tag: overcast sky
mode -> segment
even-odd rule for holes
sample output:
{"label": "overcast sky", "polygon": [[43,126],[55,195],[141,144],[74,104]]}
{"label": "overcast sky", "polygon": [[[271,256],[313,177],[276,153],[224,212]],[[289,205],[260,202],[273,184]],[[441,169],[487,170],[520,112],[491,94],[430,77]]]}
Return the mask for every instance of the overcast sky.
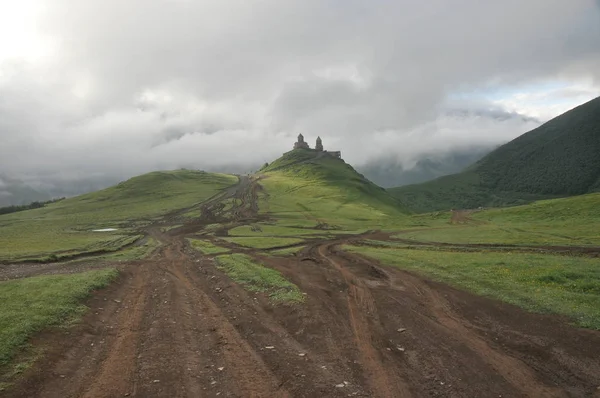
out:
{"label": "overcast sky", "polygon": [[0,0],[0,173],[23,176],[50,175],[108,175],[127,177],[151,170],[187,166],[213,170],[232,165],[256,164],[271,160],[290,149],[300,131],[312,145],[319,134],[327,149],[342,150],[344,159],[357,166],[378,158],[391,157],[406,165],[425,154],[478,145],[502,143],[575,106],[600,95],[600,2],[593,0],[507,0],[503,1],[325,0],[100,0]]}

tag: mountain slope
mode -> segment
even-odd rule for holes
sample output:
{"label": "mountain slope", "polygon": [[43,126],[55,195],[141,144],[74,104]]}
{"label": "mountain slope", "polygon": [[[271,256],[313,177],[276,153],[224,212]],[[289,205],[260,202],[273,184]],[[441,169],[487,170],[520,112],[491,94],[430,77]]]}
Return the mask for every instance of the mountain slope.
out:
{"label": "mountain slope", "polygon": [[357,169],[375,183],[385,188],[395,187],[425,182],[439,177],[460,172],[492,151],[496,147],[486,146],[484,147],[475,147],[467,149],[454,150],[447,153],[428,155],[419,159],[412,167],[408,168],[404,167],[394,159],[379,159],[362,166]]}
{"label": "mountain slope", "polygon": [[469,208],[481,206],[496,206],[522,204],[538,199],[576,195],[600,190],[600,96],[561,115],[493,151],[461,173],[443,177],[421,184],[412,185],[390,189],[390,193],[406,202],[416,211],[431,211],[452,208]]}
{"label": "mountain slope", "polygon": [[325,154],[320,154],[313,150],[297,149],[287,153],[260,171],[266,177],[261,182],[269,195],[269,211],[280,215],[291,214],[302,215],[306,218],[334,224],[372,222],[376,225],[389,217],[402,216],[407,213],[406,207],[397,199],[390,195],[387,191],[371,182],[342,160]]}

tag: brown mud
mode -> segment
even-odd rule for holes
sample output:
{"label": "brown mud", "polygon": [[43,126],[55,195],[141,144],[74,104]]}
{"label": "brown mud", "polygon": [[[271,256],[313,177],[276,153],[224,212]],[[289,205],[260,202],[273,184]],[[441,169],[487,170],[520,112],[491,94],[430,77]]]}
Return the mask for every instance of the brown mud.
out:
{"label": "brown mud", "polygon": [[[375,232],[329,239],[310,239],[301,244],[306,247],[295,257],[284,258],[269,256],[266,252],[229,245],[232,252],[241,251],[279,271],[305,293],[305,303],[293,305],[271,303],[265,295],[246,291],[218,269],[211,257],[200,254],[187,245],[186,236],[202,234],[208,224],[223,224],[222,230],[267,219],[258,213],[258,196],[263,194],[258,181],[242,177],[239,184],[201,204],[202,216],[189,222],[181,218],[183,211],[170,214],[164,223],[145,230],[162,244],[148,259],[120,264],[121,278],[107,289],[95,293],[87,303],[91,310],[79,324],[67,330],[46,331],[31,342],[46,349],[45,355],[0,395],[6,397],[349,397],[600,397],[600,332],[570,327],[568,320],[558,316],[532,314],[511,305],[467,293],[408,272],[383,266],[374,260],[342,251],[340,245],[365,240],[390,240],[389,235]],[[184,224],[163,234],[160,226]],[[37,273],[33,270],[21,273],[27,276]],[[233,203],[226,211],[225,200]]]}

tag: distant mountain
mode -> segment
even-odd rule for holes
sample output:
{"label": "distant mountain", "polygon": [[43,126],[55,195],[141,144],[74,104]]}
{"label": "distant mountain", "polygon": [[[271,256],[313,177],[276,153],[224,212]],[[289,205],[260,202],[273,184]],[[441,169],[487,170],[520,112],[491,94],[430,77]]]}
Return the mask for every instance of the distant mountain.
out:
{"label": "distant mountain", "polygon": [[0,207],[16,205],[21,205],[28,204],[35,201],[45,201],[51,199],[51,196],[47,193],[39,192],[23,182],[19,180],[0,174]]}
{"label": "distant mountain", "polygon": [[452,208],[472,208],[482,206],[500,206],[522,204],[538,199],[569,196],[600,191],[600,96],[555,118],[535,129],[498,148],[460,173],[446,176],[421,184],[411,185],[390,189],[389,192],[400,199],[415,211],[424,211],[446,210]]}
{"label": "distant mountain", "polygon": [[379,185],[386,188],[420,183],[439,177],[459,172],[480,159],[495,148],[493,147],[476,147],[468,149],[458,150],[443,154],[426,156],[418,160],[413,167],[406,168],[393,159],[383,159],[371,162],[356,169],[362,173],[369,179]]}

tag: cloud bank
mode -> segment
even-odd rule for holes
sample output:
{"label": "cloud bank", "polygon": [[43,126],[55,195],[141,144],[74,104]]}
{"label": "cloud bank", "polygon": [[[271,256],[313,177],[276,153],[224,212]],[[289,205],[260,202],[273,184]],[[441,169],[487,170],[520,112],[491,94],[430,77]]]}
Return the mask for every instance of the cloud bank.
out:
{"label": "cloud bank", "polygon": [[505,142],[576,105],[600,95],[600,8],[597,1],[538,0],[493,2],[436,0],[421,4],[410,0],[361,2],[353,0],[253,1],[117,0],[74,2],[69,0],[29,1],[26,8],[0,0],[6,10],[13,8],[12,40],[0,41],[0,171],[32,180],[84,178],[89,175],[125,178],[151,170],[190,167],[212,170],[244,170],[269,161],[290,149],[297,133],[303,133],[312,143],[319,134],[327,148],[342,150],[345,160],[357,166],[390,156],[406,168],[428,154]]}

